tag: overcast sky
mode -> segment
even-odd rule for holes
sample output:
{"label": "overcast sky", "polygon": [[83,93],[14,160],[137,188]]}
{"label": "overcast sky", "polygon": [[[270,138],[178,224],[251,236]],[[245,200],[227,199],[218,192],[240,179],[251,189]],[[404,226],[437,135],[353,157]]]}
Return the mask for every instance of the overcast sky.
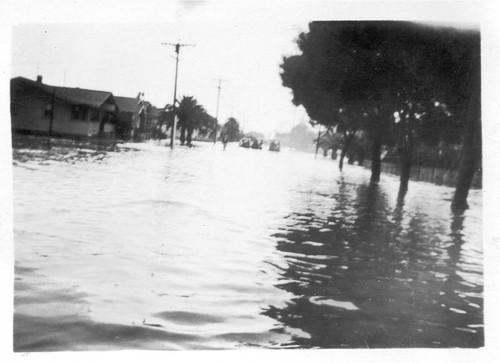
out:
{"label": "overcast sky", "polygon": [[[371,8],[375,18],[388,19],[381,10],[366,3],[322,2],[318,1],[298,2],[244,2],[196,1],[138,2],[89,2],[92,6],[62,6],[41,10],[49,14],[34,22],[28,20],[37,17],[31,8],[26,8],[25,20],[12,27],[11,64],[11,75],[35,79],[39,73],[47,84],[110,91],[119,96],[135,97],[139,91],[144,92],[146,98],[159,108],[173,101],[175,55],[173,47],[161,45],[162,41],[173,43],[179,41],[196,46],[181,48],[179,68],[178,99],[184,95],[193,96],[215,117],[217,102],[217,79],[223,79],[220,98],[219,121],[224,123],[230,115],[236,117],[246,131],[262,131],[269,137],[276,131],[287,131],[295,125],[308,119],[303,109],[294,107],[291,102],[291,91],[281,85],[279,66],[283,56],[298,53],[295,40],[299,33],[306,30],[309,21],[317,19],[336,19],[363,18],[367,8]],[[422,7],[393,3],[392,10],[399,19],[413,19],[463,21],[470,17],[470,7],[444,6]],[[116,16],[105,17],[107,12]]]}
{"label": "overcast sky", "polygon": [[222,79],[218,120],[222,122],[231,116],[237,117],[248,131],[256,129],[271,133],[274,129],[288,129],[301,119],[303,112],[296,112],[290,102],[290,90],[282,87],[279,72],[279,65],[284,54],[291,54],[295,47],[294,39],[300,30],[296,25],[288,23],[259,23],[243,21],[236,22],[179,22],[164,24],[100,24],[20,25],[13,29],[12,66],[12,75],[34,79],[38,73],[42,75],[47,84],[112,91],[115,95],[133,97],[140,91],[156,106],[161,107],[173,101],[175,66],[175,52],[172,46],[161,45],[162,42],[178,42],[194,44],[194,47],[182,47],[180,53],[177,99],[184,95],[194,96],[214,117],[216,113],[218,79]]}
{"label": "overcast sky", "polygon": [[177,3],[176,10],[183,20],[173,20],[163,23],[115,24],[23,24],[14,27],[12,37],[12,76],[23,76],[34,80],[39,73],[46,84],[111,91],[115,95],[133,97],[140,91],[145,93],[145,98],[158,107],[162,107],[173,100],[175,68],[175,54],[173,46],[164,46],[162,42],[194,44],[181,48],[180,54],[178,88],[178,100],[184,95],[194,96],[212,116],[216,116],[218,79],[222,79],[219,108],[219,119],[221,123],[231,116],[236,117],[246,131],[263,131],[267,136],[277,130],[288,130],[302,120],[306,120],[304,111],[292,106],[290,90],[281,85],[279,65],[283,56],[297,53],[295,39],[301,31],[307,29],[307,21],[272,21],[247,19],[241,14],[237,21],[228,19],[212,20],[199,16],[212,8],[208,2],[198,3]]}

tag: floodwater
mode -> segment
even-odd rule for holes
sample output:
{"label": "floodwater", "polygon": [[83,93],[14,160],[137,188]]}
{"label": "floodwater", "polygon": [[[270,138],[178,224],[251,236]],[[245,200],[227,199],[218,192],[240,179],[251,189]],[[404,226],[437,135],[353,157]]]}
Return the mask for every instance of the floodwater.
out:
{"label": "floodwater", "polygon": [[397,204],[398,180],[384,175],[379,186],[369,187],[369,172],[357,166],[346,166],[342,175],[330,159],[286,150],[279,153],[228,146],[199,143],[193,148],[180,147],[173,150],[154,142],[95,148],[85,144],[54,142],[50,150],[17,143],[14,150],[15,273],[14,350],[21,351],[155,349],[328,348],[450,347],[479,347],[484,345],[481,191],[470,191],[470,209],[462,216],[454,217],[449,210],[453,189],[422,183],[412,183],[404,204]]}

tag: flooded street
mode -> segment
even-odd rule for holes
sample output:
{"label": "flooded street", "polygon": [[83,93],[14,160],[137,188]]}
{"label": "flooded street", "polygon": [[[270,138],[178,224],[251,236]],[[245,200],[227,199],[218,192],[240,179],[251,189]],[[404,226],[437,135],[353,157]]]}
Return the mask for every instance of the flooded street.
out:
{"label": "flooded street", "polygon": [[370,171],[348,164],[341,175],[332,159],[286,150],[278,153],[240,148],[231,143],[224,152],[221,144],[199,143],[193,148],[180,147],[173,150],[153,142],[138,144],[120,144],[111,151],[90,149],[83,144],[34,149],[19,145],[14,148],[15,286],[14,347],[16,351],[149,349],[320,348],[447,347],[479,347],[484,345],[483,312],[483,275],[481,191],[472,190],[469,197],[470,209],[460,218],[450,213],[451,188],[412,182],[404,204],[397,204],[398,178],[384,174],[378,187],[369,186]]}

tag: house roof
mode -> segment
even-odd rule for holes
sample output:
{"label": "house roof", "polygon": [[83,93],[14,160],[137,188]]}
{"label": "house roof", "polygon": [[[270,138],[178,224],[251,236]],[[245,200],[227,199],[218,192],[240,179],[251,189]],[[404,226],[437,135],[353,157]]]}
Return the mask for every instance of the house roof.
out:
{"label": "house roof", "polygon": [[149,116],[153,118],[157,118],[160,116],[160,112],[163,110],[156,108],[158,107],[152,106],[151,106],[148,112]]}
{"label": "house roof", "polygon": [[138,113],[144,112],[144,107],[147,111],[148,117],[155,118],[159,117],[161,110],[154,106],[149,102],[145,101],[141,104],[137,98],[114,96],[114,99],[118,107],[119,111],[123,112]]}
{"label": "house roof", "polygon": [[83,89],[75,88],[71,88],[53,87],[57,89],[56,90],[56,97],[71,103],[78,104],[82,104],[91,106],[95,107],[99,107],[105,103],[110,97],[113,98],[112,92],[99,91]]}
{"label": "house roof", "polygon": [[52,86],[38,82],[22,77],[16,77],[11,80],[12,83],[24,84],[38,88],[45,92],[55,96],[57,98],[72,104],[88,105],[94,107],[99,107],[106,103],[115,104],[112,93],[107,91],[101,91],[77,88],[70,88],[66,87]]}
{"label": "house roof", "polygon": [[123,112],[137,113],[139,111],[140,107],[139,103],[137,98],[124,97],[118,96],[114,96],[115,101],[120,111]]}

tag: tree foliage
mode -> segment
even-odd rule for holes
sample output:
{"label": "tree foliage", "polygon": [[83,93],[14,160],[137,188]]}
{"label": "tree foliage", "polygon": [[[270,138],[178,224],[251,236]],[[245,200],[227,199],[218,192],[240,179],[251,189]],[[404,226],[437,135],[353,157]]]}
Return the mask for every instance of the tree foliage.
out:
{"label": "tree foliage", "polygon": [[216,124],[215,118],[208,114],[202,105],[201,106],[193,96],[183,96],[175,109],[171,104],[166,106],[163,113],[160,116],[160,122],[167,126],[167,130],[172,127],[174,120],[174,116],[178,117],[177,129],[180,129],[180,136],[181,144],[187,143],[189,146],[192,141],[192,137],[194,130],[198,130],[198,136],[207,137],[212,134]]}
{"label": "tree foliage", "polygon": [[[283,58],[281,75],[284,86],[291,88],[294,104],[304,106],[308,114],[314,121],[327,127],[338,127],[348,140],[360,128],[372,139],[372,181],[377,181],[380,170],[381,143],[398,146],[401,166],[401,191],[406,192],[413,151],[415,143],[436,144],[441,141],[458,143],[467,123],[464,117],[472,92],[471,84],[481,75],[473,70],[479,67],[479,36],[477,32],[427,26],[408,22],[385,22],[375,21],[363,22],[343,21],[339,22],[313,22],[309,24],[309,31],[300,34],[297,41],[301,54]],[[481,115],[470,116],[469,118],[479,119]]]}
{"label": "tree foliage", "polygon": [[228,136],[228,140],[231,142],[238,141],[241,139],[242,135],[238,121],[234,118],[232,117],[231,116],[223,126],[222,129],[222,133]]}
{"label": "tree foliage", "polygon": [[204,109],[197,101],[194,97],[190,96],[183,96],[176,109],[176,113],[178,118],[178,126],[181,130],[180,139],[182,145],[186,140],[188,145],[191,144],[193,130],[199,126],[203,118],[202,116],[206,113]]}

